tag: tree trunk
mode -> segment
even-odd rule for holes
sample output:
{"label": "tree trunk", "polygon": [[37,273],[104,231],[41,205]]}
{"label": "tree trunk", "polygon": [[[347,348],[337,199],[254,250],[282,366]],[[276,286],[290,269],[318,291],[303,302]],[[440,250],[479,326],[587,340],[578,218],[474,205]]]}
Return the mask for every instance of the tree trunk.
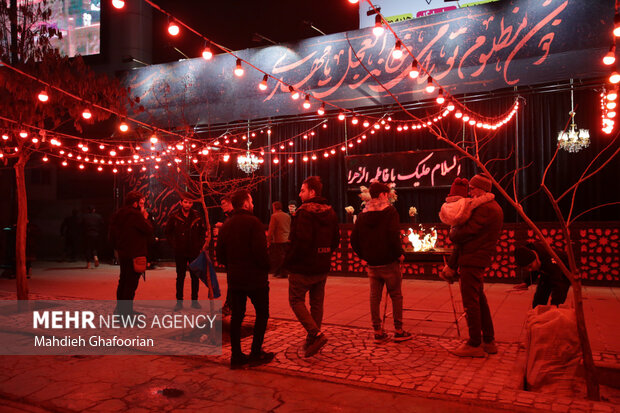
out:
{"label": "tree trunk", "polygon": [[17,199],[18,211],[16,231],[16,279],[17,289],[16,291],[18,300],[28,300],[28,289],[26,267],[26,253],[27,231],[28,220],[27,213],[27,198],[25,176],[25,165],[27,161],[25,154],[21,153],[17,162],[14,167],[16,174]]}
{"label": "tree trunk", "polygon": [[592,352],[587,331],[583,307],[582,291],[580,279],[576,278],[572,284],[575,302],[575,311],[578,333],[582,350],[588,398],[591,400],[600,401],[600,396],[599,385],[596,374],[596,367],[593,360]]}

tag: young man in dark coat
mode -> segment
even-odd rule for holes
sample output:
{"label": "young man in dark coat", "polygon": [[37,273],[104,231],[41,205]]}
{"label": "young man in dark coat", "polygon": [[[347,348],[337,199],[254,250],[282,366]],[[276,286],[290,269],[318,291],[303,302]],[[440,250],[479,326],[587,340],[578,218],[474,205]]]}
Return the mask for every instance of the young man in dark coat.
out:
{"label": "young man in dark coat", "polygon": [[82,220],[83,240],[84,238],[86,257],[86,269],[90,268],[90,262],[93,262],[95,267],[99,267],[99,262],[97,250],[99,249],[100,238],[104,225],[103,217],[97,213],[95,207],[91,205],[88,208],[88,213],[84,214]]}
{"label": "young man in dark coat", "polygon": [[400,342],[411,339],[411,334],[403,329],[402,315],[403,307],[401,262],[404,257],[400,236],[399,215],[388,199],[390,188],[385,184],[378,182],[373,182],[368,189],[372,200],[367,201],[364,209],[357,219],[350,240],[352,248],[359,257],[367,263],[367,270],[370,283],[370,303],[372,323],[374,331],[375,340],[379,342],[387,340],[389,336],[383,329],[380,312],[380,305],[384,284],[392,301],[394,326],[395,330],[394,341]]}
{"label": "young man in dark coat", "polygon": [[[496,254],[496,245],[501,233],[503,222],[503,211],[494,198],[479,205],[473,210],[469,219],[461,225],[452,228],[449,235],[452,242],[457,246],[448,263],[440,276],[445,279],[450,280],[458,273],[460,277],[460,283],[462,299],[469,331],[469,340],[452,352],[456,355],[462,357],[484,357],[485,353],[492,354],[498,353],[494,338],[494,329],[490,311],[484,291],[483,278],[485,270],[491,263],[492,259]],[[492,186],[491,178],[478,173],[469,182],[469,190],[472,197],[477,198],[490,193]]]}
{"label": "young man in dark coat", "polygon": [[[331,257],[333,252],[338,246],[340,240],[337,216],[332,207],[328,205],[327,200],[321,197],[322,189],[322,184],[318,176],[311,176],[303,182],[299,195],[303,204],[297,209],[291,225],[289,250],[285,260],[285,267],[289,273],[289,303],[294,313],[307,332],[307,336],[305,344],[305,357],[309,357],[317,353],[326,344],[327,339],[320,329],[322,321],[325,287],[327,276],[331,266]],[[306,293],[309,293],[310,313],[306,307],[305,299]]]}
{"label": "young man in dark coat", "polygon": [[[183,308],[183,298],[184,282],[188,268],[188,264],[197,258],[201,251],[207,247],[205,244],[206,234],[206,228],[203,220],[196,211],[192,209],[193,201],[189,194],[184,194],[179,206],[175,209],[167,220],[165,232],[167,238],[174,250],[176,270],[176,298],[177,302],[174,308],[174,312]],[[192,308],[202,308],[198,302],[199,280],[197,275],[190,270]]]}
{"label": "young man in dark coat", "polygon": [[135,314],[133,307],[133,301],[141,273],[134,271],[133,259],[137,257],[146,257],[148,240],[153,235],[153,227],[147,219],[148,214],[144,207],[145,200],[144,195],[137,191],[131,191],[126,195],[125,204],[114,216],[111,223],[111,235],[114,246],[118,252],[120,268],[120,273],[117,291],[117,304],[115,312],[123,314]]}
{"label": "young man in dark coat", "polygon": [[[536,242],[527,244],[516,248],[514,254],[516,265],[529,273],[525,280],[525,290],[530,285],[537,281],[537,288],[534,297],[532,307],[534,308],[539,305],[547,305],[550,296],[551,298],[551,305],[557,306],[565,302],[571,283],[561,270],[557,263],[546,250],[541,242]],[[563,251],[554,250],[564,263],[568,262],[567,254]]]}
{"label": "young man in dark coat", "polygon": [[[247,190],[238,190],[231,197],[234,210],[231,217],[225,221],[220,230],[216,250],[217,258],[220,263],[226,266],[229,298],[232,313],[230,330],[231,348],[231,369],[241,368],[248,364],[255,366],[268,363],[274,359],[274,353],[263,352],[262,347],[269,316],[269,284],[268,280],[269,262],[264,225],[252,214],[253,208],[252,198]],[[245,314],[247,298],[249,297],[255,309],[256,316],[251,351],[249,357],[241,351],[241,327]]]}

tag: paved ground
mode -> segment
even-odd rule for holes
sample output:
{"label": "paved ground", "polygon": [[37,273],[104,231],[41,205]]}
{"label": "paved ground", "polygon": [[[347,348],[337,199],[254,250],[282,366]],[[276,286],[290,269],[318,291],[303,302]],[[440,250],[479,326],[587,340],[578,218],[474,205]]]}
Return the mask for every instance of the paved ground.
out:
{"label": "paved ground", "polygon": [[[604,387],[604,394],[611,403],[592,403],[582,399],[532,393],[520,390],[524,356],[525,318],[534,291],[514,292],[511,285],[493,284],[485,286],[496,325],[500,354],[483,359],[459,359],[446,351],[459,343],[447,284],[443,282],[404,280],[405,327],[415,334],[413,341],[376,345],[371,338],[367,279],[332,277],[328,280],[325,308],[325,330],[330,340],[318,356],[308,359],[300,357],[304,334],[287,304],[287,280],[271,280],[271,319],[265,342],[265,349],[277,352],[276,360],[270,365],[247,371],[230,371],[226,366],[230,349],[225,346],[223,355],[217,357],[109,356],[1,357],[0,394],[4,400],[4,408],[59,411],[98,410],[135,410],[136,405],[147,410],[192,411],[223,407],[227,410],[290,411],[356,411],[363,410],[442,411],[472,410],[615,411],[620,401],[618,393]],[[113,295],[119,267],[103,265],[95,270],[84,270],[77,265],[49,263],[34,270],[30,285],[34,297],[110,299]],[[617,315],[620,310],[619,289],[585,287],[586,316],[596,360],[619,365],[620,345]],[[164,268],[148,272],[146,283],[140,285],[136,299],[172,299],[174,294],[174,268]],[[0,280],[0,294],[9,299],[14,288],[14,280]],[[184,395],[169,398],[158,393],[163,388],[181,389]],[[452,288],[456,299],[459,295],[455,284]],[[462,318],[460,324],[462,332],[466,322]]]}

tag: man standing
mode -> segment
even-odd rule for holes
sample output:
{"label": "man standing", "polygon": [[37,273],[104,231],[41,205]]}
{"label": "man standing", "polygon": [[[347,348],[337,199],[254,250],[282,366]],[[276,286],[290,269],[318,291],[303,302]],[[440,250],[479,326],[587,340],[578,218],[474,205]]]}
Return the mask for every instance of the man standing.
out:
{"label": "man standing", "polygon": [[[481,204],[473,210],[469,219],[463,224],[452,228],[450,232],[450,238],[457,246],[458,253],[452,253],[448,265],[444,268],[441,277],[451,282],[457,271],[460,278],[460,283],[462,299],[469,331],[469,340],[452,352],[456,355],[462,357],[484,357],[485,353],[492,354],[497,353],[497,347],[495,343],[493,323],[487,300],[483,288],[483,278],[485,270],[490,264],[496,252],[496,244],[500,236],[503,223],[503,211],[494,198]],[[474,198],[484,196],[492,190],[492,180],[485,175],[479,174],[471,178],[469,185],[470,195]]]}
{"label": "man standing", "polygon": [[[326,343],[327,339],[320,329],[322,321],[325,286],[327,277],[331,264],[331,257],[333,252],[338,246],[340,238],[337,217],[332,207],[328,205],[326,199],[321,197],[322,189],[322,184],[319,176],[311,176],[303,182],[299,195],[303,204],[298,208],[292,223],[290,235],[290,247],[285,260],[285,267],[289,273],[289,303],[296,316],[307,332],[307,336],[305,344],[305,357],[310,357],[317,353]],[[305,304],[306,293],[309,293],[310,313]]]}
{"label": "man standing", "polygon": [[[534,308],[539,305],[547,305],[550,296],[551,298],[551,305],[557,306],[565,302],[571,283],[561,270],[558,264],[546,250],[541,242],[529,243],[524,246],[517,247],[514,252],[515,261],[516,265],[524,270],[529,272],[529,276],[525,278],[525,290],[530,285],[537,281],[537,288],[534,297],[532,307]],[[567,254],[563,251],[554,250],[564,263],[568,262]]]}
{"label": "man standing", "polygon": [[[263,224],[252,214],[253,210],[252,198],[247,190],[237,190],[231,197],[232,205],[234,209],[232,216],[224,222],[220,230],[216,252],[218,261],[226,266],[229,297],[232,314],[230,326],[231,353],[231,369],[237,369],[249,364],[254,366],[268,363],[274,359],[274,353],[263,352],[262,347],[269,316],[269,284],[268,280],[269,262],[266,239]],[[250,298],[256,313],[251,351],[249,357],[241,351],[241,327],[245,314],[247,298]]]}
{"label": "man standing", "polygon": [[120,271],[119,281],[117,289],[117,304],[115,312],[122,314],[135,314],[133,307],[133,301],[141,273],[136,271],[134,267],[134,258],[147,256],[147,243],[153,232],[153,227],[147,219],[148,214],[144,207],[145,200],[144,195],[137,191],[130,191],[125,198],[125,205],[115,215],[112,219],[111,228],[112,241],[119,257]]}
{"label": "man standing", "polygon": [[400,342],[411,339],[411,334],[402,329],[403,298],[402,293],[402,276],[400,268],[400,264],[404,257],[400,236],[399,215],[388,199],[390,188],[385,184],[378,182],[373,182],[368,189],[372,200],[367,201],[364,209],[357,219],[352,232],[350,241],[353,249],[360,258],[367,263],[367,270],[370,283],[370,303],[372,323],[374,331],[375,341],[381,342],[390,338],[383,328],[380,312],[380,305],[384,283],[392,301],[394,326],[395,330],[394,341]]}
{"label": "man standing", "polygon": [[103,217],[97,213],[95,207],[91,205],[88,208],[88,213],[84,214],[82,221],[83,234],[86,252],[86,269],[90,268],[90,262],[92,261],[95,267],[99,267],[99,262],[97,250],[99,246],[100,238],[103,227]]}
{"label": "man standing", "polygon": [[[167,220],[165,232],[168,240],[174,249],[176,272],[176,298],[177,302],[173,311],[180,311],[183,307],[183,298],[184,282],[188,268],[188,264],[198,257],[201,250],[206,248],[205,244],[206,234],[205,224],[203,220],[196,211],[192,209],[193,201],[190,195],[186,193],[182,196],[180,207],[177,207]],[[199,282],[198,275],[190,270],[192,308],[202,308],[198,302]]]}
{"label": "man standing", "polygon": [[274,277],[279,278],[285,278],[287,277],[283,267],[284,260],[288,244],[290,231],[291,217],[282,211],[282,205],[278,200],[272,204],[273,213],[271,216],[269,226],[267,240],[268,238],[269,251],[272,265],[271,266],[274,273]]}
{"label": "man standing", "polygon": [[[221,199],[220,204],[224,217],[224,222],[231,217],[233,211],[233,207],[230,196],[225,196]],[[226,298],[222,308],[222,316],[226,317],[231,315],[230,301],[229,296],[229,289],[227,288]],[[215,224],[214,235],[217,236],[223,224],[223,222],[219,222]]]}

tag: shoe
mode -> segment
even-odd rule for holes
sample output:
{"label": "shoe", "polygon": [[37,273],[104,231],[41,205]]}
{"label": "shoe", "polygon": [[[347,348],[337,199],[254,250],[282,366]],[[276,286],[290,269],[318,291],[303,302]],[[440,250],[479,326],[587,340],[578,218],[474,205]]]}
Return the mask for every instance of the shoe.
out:
{"label": "shoe", "polygon": [[95,256],[94,259],[94,266],[97,267],[99,266],[99,261],[97,256]]}
{"label": "shoe", "polygon": [[491,341],[493,342],[487,343],[483,342],[482,345],[483,350],[488,354],[497,354],[498,352],[498,350],[497,345],[495,341]]}
{"label": "shoe", "polygon": [[276,353],[270,352],[261,351],[258,355],[254,354],[250,354],[249,358],[249,362],[250,366],[254,367],[270,363],[274,358]]}
{"label": "shoe", "polygon": [[379,331],[381,332],[375,332],[374,337],[374,341],[377,343],[379,343],[386,342],[390,337],[391,336],[384,331]]}
{"label": "shoe", "polygon": [[231,357],[230,368],[234,370],[238,369],[242,369],[246,367],[249,363],[250,359],[249,358],[246,354],[242,353],[241,354],[241,355],[236,357],[234,356]]}
{"label": "shoe", "polygon": [[173,307],[173,311],[181,311],[179,310],[183,309],[183,301],[181,300],[177,300],[177,302],[174,308]]}
{"label": "shoe", "polygon": [[305,351],[305,358],[311,357],[318,353],[322,347],[326,344],[328,340],[322,332],[320,332],[310,338],[309,343],[307,340],[307,345]]}
{"label": "shoe", "polygon": [[471,346],[466,343],[464,343],[454,350],[450,351],[455,355],[461,357],[479,357],[477,358],[485,357],[486,354],[482,347],[482,346],[475,347]]}
{"label": "shoe", "polygon": [[202,307],[198,301],[196,300],[192,300],[191,307],[195,309],[201,309]]}
{"label": "shoe", "polygon": [[401,332],[395,332],[394,335],[394,341],[397,342],[401,342],[406,341],[411,339],[412,337],[411,333],[407,332],[408,331],[401,330]]}
{"label": "shoe", "polygon": [[87,261],[86,263],[86,267],[84,268],[89,269],[90,267],[90,262]]}

